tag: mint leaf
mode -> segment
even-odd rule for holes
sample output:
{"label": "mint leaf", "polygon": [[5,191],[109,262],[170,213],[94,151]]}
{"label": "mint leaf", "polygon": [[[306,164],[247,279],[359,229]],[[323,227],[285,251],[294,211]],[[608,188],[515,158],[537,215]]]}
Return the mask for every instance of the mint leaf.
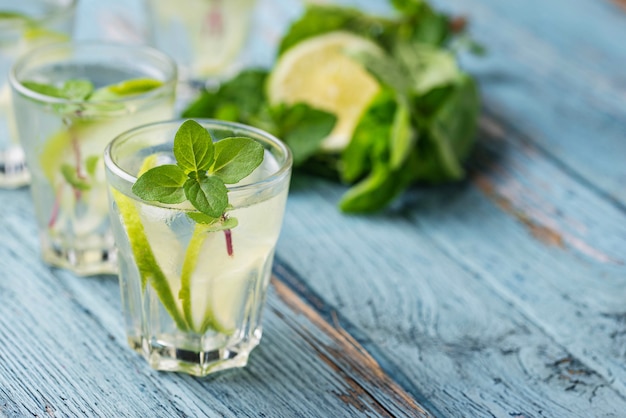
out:
{"label": "mint leaf", "polygon": [[438,108],[428,123],[428,133],[433,142],[439,163],[439,170],[443,175],[443,179],[458,179],[463,177],[464,173],[461,163],[469,154],[473,146],[477,123],[479,107],[479,99],[478,92],[475,82],[468,76],[461,76],[451,93],[447,96],[447,100]]}
{"label": "mint leaf", "polygon": [[188,178],[184,185],[184,191],[185,195],[192,205],[201,212],[212,217],[216,218],[221,216],[228,205],[228,199],[227,188],[219,177],[209,176],[199,179]]}
{"label": "mint leaf", "polygon": [[23,14],[18,12],[8,11],[0,11],[0,20],[21,20],[29,22],[33,20],[32,19],[26,15]]}
{"label": "mint leaf", "polygon": [[69,184],[77,190],[86,191],[92,188],[89,182],[84,179],[78,177],[77,171],[75,167],[69,164],[63,164],[61,167],[61,173],[68,184]]}
{"label": "mint leaf", "polygon": [[428,45],[416,43],[401,42],[396,45],[394,52],[395,59],[403,66],[405,74],[408,74],[411,80],[410,88],[414,92],[420,94],[424,93],[435,88],[451,84],[455,82],[460,75],[460,71],[456,63],[455,57],[450,52]]}
{"label": "mint leaf", "polygon": [[370,16],[354,8],[337,6],[319,5],[310,5],[300,19],[294,22],[282,39],[279,46],[279,55],[281,55],[287,50],[298,43],[311,37],[338,30],[349,31],[374,40],[382,33],[384,33],[383,27],[389,26],[389,21]]}
{"label": "mint leaf", "polygon": [[215,232],[219,231],[232,229],[238,226],[238,222],[237,218],[232,217],[228,217],[228,218],[220,220],[221,221],[216,223],[209,226],[208,225],[207,231],[211,232]]}
{"label": "mint leaf", "polygon": [[207,227],[202,231],[211,232],[216,232],[224,230],[232,229],[238,226],[238,221],[236,218],[230,217],[225,218],[222,216],[218,218],[214,218],[203,213],[190,212],[192,213],[188,213],[189,218],[190,218],[197,223],[205,225]]}
{"label": "mint leaf", "polygon": [[175,135],[173,151],[179,167],[186,173],[204,171],[208,170],[214,161],[214,147],[212,138],[206,129],[194,120],[186,120],[179,128]]}
{"label": "mint leaf", "polygon": [[94,85],[89,80],[77,79],[72,79],[65,82],[59,91],[65,99],[76,101],[81,101],[85,99],[92,93],[94,89]]}
{"label": "mint leaf", "polygon": [[343,181],[350,183],[358,180],[371,169],[372,162],[374,158],[376,147],[388,147],[398,103],[395,92],[389,88],[383,88],[374,99],[369,107],[361,118],[356,128],[351,141],[341,155],[340,172]]}
{"label": "mint leaf", "polygon": [[321,110],[315,109],[303,103],[299,103],[290,107],[281,107],[274,111],[279,115],[277,123],[280,128],[280,135],[289,146],[292,151],[295,165],[299,165],[318,151],[321,143],[330,133],[334,127],[336,122],[336,116],[330,113]]}
{"label": "mint leaf", "polygon": [[264,157],[264,149],[261,144],[249,138],[241,137],[232,137],[223,139],[215,143],[215,161],[211,170],[212,174],[218,177],[226,184],[235,184],[252,173],[262,162]]}
{"label": "mint leaf", "polygon": [[396,175],[384,162],[378,161],[366,178],[361,181],[347,191],[342,198],[339,204],[340,209],[345,212],[371,212],[382,209],[390,202],[406,187],[408,182],[402,179],[400,175]]}
{"label": "mint leaf", "polygon": [[22,84],[25,87],[37,93],[52,97],[61,98],[65,98],[61,90],[54,85],[46,84],[30,81],[23,81]]}
{"label": "mint leaf", "polygon": [[178,166],[172,165],[162,165],[153,168],[145,172],[135,183],[132,188],[133,193],[142,199],[149,201],[156,201],[161,203],[172,204],[180,203],[185,200],[185,195],[183,186],[188,178],[185,174]]}
{"label": "mint leaf", "polygon": [[98,163],[101,157],[97,155],[93,155],[88,157],[85,161],[85,167],[88,174],[92,177],[94,177],[96,173]]}
{"label": "mint leaf", "polygon": [[183,113],[184,118],[204,117],[221,113],[234,115],[236,109],[236,119],[240,121],[248,121],[251,116],[257,114],[262,106],[266,103],[263,95],[265,82],[268,74],[266,70],[253,69],[243,71],[233,78],[221,84],[217,90],[213,91],[203,91],[200,95]]}
{"label": "mint leaf", "polygon": [[405,103],[399,102],[395,113],[391,132],[390,143],[390,165],[392,169],[398,169],[405,162],[412,150],[416,139],[416,135],[411,126],[410,115],[408,107]]}
{"label": "mint leaf", "polygon": [[219,222],[221,220],[221,216],[219,217],[213,217],[200,212],[191,212],[187,213],[188,217],[197,223],[202,224],[208,225]]}

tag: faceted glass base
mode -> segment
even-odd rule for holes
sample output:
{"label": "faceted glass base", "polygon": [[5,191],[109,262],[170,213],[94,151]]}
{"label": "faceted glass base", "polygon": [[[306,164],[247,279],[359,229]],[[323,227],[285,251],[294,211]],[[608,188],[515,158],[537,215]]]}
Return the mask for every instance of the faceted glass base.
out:
{"label": "faceted glass base", "polygon": [[42,245],[41,250],[42,257],[45,262],[53,266],[63,268],[71,271],[80,276],[87,276],[103,274],[117,274],[117,253],[114,247],[106,248],[71,248],[63,247],[49,240],[47,236],[42,236],[41,241]]}
{"label": "faceted glass base", "polygon": [[15,188],[27,185],[30,181],[30,175],[26,166],[24,154],[20,146],[11,146],[9,149],[0,150],[0,188]]}
{"label": "faceted glass base", "polygon": [[250,340],[218,349],[202,351],[198,351],[175,347],[166,341],[143,338],[141,340],[129,338],[128,342],[130,347],[144,357],[152,368],[160,371],[181,372],[200,377],[207,376],[216,372],[228,369],[246,367],[250,352],[260,343],[261,330],[257,329]]}

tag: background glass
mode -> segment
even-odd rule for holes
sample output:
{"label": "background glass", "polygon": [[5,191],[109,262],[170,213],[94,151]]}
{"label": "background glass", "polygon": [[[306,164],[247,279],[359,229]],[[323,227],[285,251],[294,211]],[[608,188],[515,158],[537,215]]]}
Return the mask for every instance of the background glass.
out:
{"label": "background glass", "polygon": [[237,69],[237,60],[248,37],[251,18],[256,0],[144,0],[148,19],[148,38],[152,45],[174,57],[179,65],[181,80],[202,86],[205,81],[222,79],[233,74]]}
{"label": "background glass", "polygon": [[[144,356],[152,367],[160,370],[179,371],[201,376],[223,369],[244,366],[252,349],[261,341],[261,314],[270,277],[275,247],[281,227],[290,178],[292,160],[289,150],[276,138],[258,129],[234,123],[198,120],[216,140],[233,136],[251,137],[265,148],[265,160],[251,175],[235,185],[228,186],[231,208],[226,214],[237,219],[238,225],[228,230],[210,231],[205,224],[197,224],[187,215],[197,211],[187,203],[168,205],[140,200],[130,191],[139,173],[157,165],[173,163],[173,138],[182,121],[155,123],[126,132],[115,139],[106,150],[105,157],[111,204],[112,227],[119,252],[121,294],[129,345]],[[192,296],[185,301],[181,295],[185,293]]]}
{"label": "background glass", "polygon": [[0,187],[7,188],[18,187],[28,183],[29,177],[25,164],[23,151],[20,146],[15,129],[12,110],[10,88],[8,82],[8,75],[11,67],[17,58],[28,51],[40,46],[50,43],[69,40],[74,26],[74,20],[76,5],[76,0],[0,0]]}
{"label": "background glass", "polygon": [[[81,275],[117,272],[113,239],[109,229],[107,197],[102,156],[106,144],[121,132],[143,123],[172,118],[177,75],[175,63],[162,52],[146,47],[96,42],[78,42],[51,45],[32,51],[17,61],[10,76],[17,126],[32,178],[31,188],[40,235],[43,259],[53,265],[68,268]],[[70,100],[38,93],[30,89],[27,81],[61,86],[66,80],[90,80],[95,88],[93,98],[99,92],[99,99],[81,100]],[[161,81],[161,86],[146,91],[121,97],[109,95],[108,86],[134,79],[147,79]]]}

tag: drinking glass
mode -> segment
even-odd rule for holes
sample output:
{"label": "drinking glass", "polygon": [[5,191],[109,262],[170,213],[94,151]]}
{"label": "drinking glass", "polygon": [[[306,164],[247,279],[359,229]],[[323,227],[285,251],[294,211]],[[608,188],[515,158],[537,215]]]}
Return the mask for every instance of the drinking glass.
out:
{"label": "drinking glass", "polygon": [[143,200],[132,193],[132,187],[141,173],[157,165],[174,163],[173,138],[182,121],[170,121],[145,125],[118,136],[105,150],[106,173],[109,184],[111,221],[119,253],[119,276],[128,343],[136,351],[142,354],[154,369],[184,372],[202,377],[219,370],[245,366],[251,351],[261,340],[261,316],[271,271],[275,247],[281,227],[291,172],[292,157],[285,145],[274,137],[258,129],[235,123],[212,120],[197,120],[211,134],[214,141],[234,136],[251,138],[265,148],[264,161],[254,172],[237,184],[227,186],[230,205],[226,215],[239,221],[232,229],[216,230],[192,219],[197,212],[188,202],[174,205]]}
{"label": "drinking glass", "polygon": [[56,42],[69,40],[73,28],[76,5],[76,0],[0,0],[0,188],[13,188],[25,185],[29,180],[29,175],[25,163],[24,154],[19,142],[15,128],[11,103],[11,92],[8,82],[8,75],[11,67],[17,58],[30,50],[43,45]]}
{"label": "drinking glass", "polygon": [[[99,42],[72,42],[51,45],[33,50],[17,61],[10,74],[17,128],[26,156],[32,179],[31,188],[40,236],[42,258],[49,264],[69,269],[80,275],[117,272],[114,242],[109,226],[107,194],[102,155],[106,145],[118,134],[139,124],[173,118],[177,72],[175,62],[163,53],[148,47]],[[93,87],[90,93],[81,95],[86,84]]]}
{"label": "drinking glass", "polygon": [[149,41],[154,46],[173,56],[179,64],[181,81],[201,86],[208,81],[222,79],[233,74],[237,65],[237,60],[249,35],[249,27],[256,0],[145,0],[148,22]]}

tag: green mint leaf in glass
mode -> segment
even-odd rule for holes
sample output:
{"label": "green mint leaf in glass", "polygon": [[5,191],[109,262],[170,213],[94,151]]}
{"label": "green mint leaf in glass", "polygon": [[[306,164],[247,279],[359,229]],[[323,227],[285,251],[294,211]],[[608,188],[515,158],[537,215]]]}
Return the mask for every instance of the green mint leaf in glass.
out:
{"label": "green mint leaf in glass", "polygon": [[211,225],[218,222],[221,226],[216,230],[227,230],[235,224],[226,221],[225,211],[230,208],[228,198],[228,190],[225,183],[234,184],[252,173],[262,162],[264,155],[263,147],[250,138],[236,137],[224,139],[213,144],[212,137],[206,129],[192,119],[182,123],[174,137],[173,151],[177,165],[167,165],[154,167],[141,175],[134,184],[132,191],[139,197],[145,200],[166,203],[180,203],[187,200],[201,213],[188,214],[191,219],[200,224]]}
{"label": "green mint leaf in glass", "polygon": [[196,122],[192,120],[188,120],[182,124],[176,133],[174,141],[173,151],[179,167],[187,173],[205,171],[209,169],[213,163],[214,159],[214,146],[211,136],[206,129]]}
{"label": "green mint leaf in glass", "polygon": [[62,90],[53,85],[36,82],[30,81],[23,81],[22,84],[25,87],[37,93],[51,97],[64,98]]}
{"label": "green mint leaf in glass", "polygon": [[61,167],[61,173],[66,181],[73,187],[78,190],[85,191],[90,190],[91,186],[87,180],[79,177],[77,171],[76,167],[69,164],[63,164]]}
{"label": "green mint leaf in glass", "polygon": [[219,222],[221,219],[221,217],[213,217],[200,212],[190,212],[186,215],[195,222],[199,224],[210,225]]}
{"label": "green mint leaf in glass", "polygon": [[232,137],[223,139],[215,143],[215,161],[211,170],[212,174],[218,177],[226,184],[235,184],[252,173],[261,163],[264,157],[264,150],[262,145],[249,138],[241,137]]}
{"label": "green mint leaf in glass", "polygon": [[133,193],[144,200],[151,201],[155,201],[168,204],[174,204],[184,202],[185,196],[183,186],[188,178],[182,170],[178,166],[172,165],[162,165],[153,168],[144,173],[136,182],[132,188]]}
{"label": "green mint leaf in glass", "polygon": [[186,197],[196,209],[205,214],[215,218],[220,217],[224,212],[228,204],[228,191],[222,180],[217,177],[210,176],[199,179],[188,178],[184,185],[184,192]]}
{"label": "green mint leaf in glass", "polygon": [[81,101],[85,99],[93,92],[94,88],[93,83],[88,80],[78,79],[72,79],[65,82],[59,91],[62,95],[63,98],[70,100]]}
{"label": "green mint leaf in glass", "polygon": [[193,221],[199,224],[203,224],[206,228],[202,231],[211,232],[216,232],[235,228],[238,224],[238,219],[231,217],[221,217],[215,218],[207,215],[203,213],[192,212],[187,214]]}
{"label": "green mint leaf in glass", "polygon": [[237,218],[230,217],[222,219],[218,222],[208,225],[206,230],[209,232],[215,232],[229,230],[234,228],[238,226],[238,222]]}
{"label": "green mint leaf in glass", "polygon": [[0,20],[17,20],[30,21],[31,19],[27,16],[23,14],[17,12],[9,11],[0,11]]}
{"label": "green mint leaf in glass", "polygon": [[92,177],[94,177],[96,173],[97,167],[100,160],[100,156],[96,155],[93,155],[86,158],[85,163],[85,167],[88,174]]}

